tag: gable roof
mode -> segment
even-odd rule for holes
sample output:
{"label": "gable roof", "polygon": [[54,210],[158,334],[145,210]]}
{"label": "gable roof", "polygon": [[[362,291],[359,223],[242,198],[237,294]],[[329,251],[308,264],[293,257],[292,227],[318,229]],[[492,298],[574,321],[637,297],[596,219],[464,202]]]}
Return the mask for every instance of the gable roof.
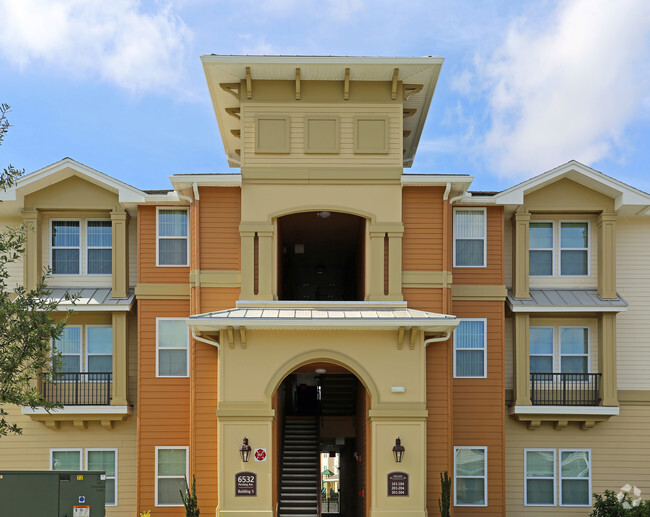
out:
{"label": "gable roof", "polygon": [[615,210],[619,209],[625,205],[633,205],[646,206],[650,205],[650,195],[602,173],[575,160],[573,160],[516,185],[495,195],[495,203],[499,205],[523,205],[525,195],[532,193],[562,179],[569,179],[615,200]]}
{"label": "gable roof", "polygon": [[79,177],[102,188],[118,194],[119,203],[139,203],[145,201],[146,193],[132,186],[74,160],[68,157],[57,162],[21,177],[17,180],[16,184],[5,192],[0,192],[0,201],[13,201],[20,200],[29,194],[73,176]]}

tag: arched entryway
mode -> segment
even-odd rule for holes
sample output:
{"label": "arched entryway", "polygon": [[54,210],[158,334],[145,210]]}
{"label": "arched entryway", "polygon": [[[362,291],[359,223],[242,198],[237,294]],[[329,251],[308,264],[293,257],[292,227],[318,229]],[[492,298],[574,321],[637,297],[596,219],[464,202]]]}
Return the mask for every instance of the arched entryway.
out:
{"label": "arched entryway", "polygon": [[335,517],[365,517],[369,510],[370,467],[370,429],[367,416],[370,405],[370,394],[358,377],[344,366],[323,360],[311,362],[298,367],[285,377],[273,395],[273,404],[276,414],[273,431],[275,449],[278,453],[274,465],[274,503],[279,517],[295,515],[319,515]]}

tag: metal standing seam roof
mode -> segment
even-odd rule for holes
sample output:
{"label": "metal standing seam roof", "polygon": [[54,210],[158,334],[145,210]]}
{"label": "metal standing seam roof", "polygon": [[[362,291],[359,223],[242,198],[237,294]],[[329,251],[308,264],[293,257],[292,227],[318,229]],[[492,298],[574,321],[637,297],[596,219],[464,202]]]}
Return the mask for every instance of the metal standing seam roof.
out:
{"label": "metal standing seam roof", "polygon": [[[103,288],[55,287],[50,289],[50,294],[41,298],[51,302],[55,302],[61,310],[72,309],[76,311],[115,310],[130,310],[135,299],[134,288],[130,289],[126,298],[112,298],[112,288]],[[66,294],[77,297],[74,303],[66,299]]]}
{"label": "metal standing seam roof", "polygon": [[540,312],[564,311],[571,309],[585,312],[589,311],[602,312],[610,311],[621,312],[626,310],[628,305],[626,301],[617,294],[617,299],[604,299],[599,296],[597,289],[538,288],[528,290],[531,298],[515,298],[511,290],[508,291],[507,303],[513,312]]}
{"label": "metal standing seam roof", "polygon": [[253,308],[237,308],[190,316],[189,321],[190,326],[235,327],[239,326],[254,327],[340,327],[344,328],[357,327],[368,328],[375,327],[384,328],[415,327],[431,328],[437,330],[456,326],[458,322],[455,316],[416,310],[405,307],[392,308],[334,307],[287,307],[271,308],[267,307]]}

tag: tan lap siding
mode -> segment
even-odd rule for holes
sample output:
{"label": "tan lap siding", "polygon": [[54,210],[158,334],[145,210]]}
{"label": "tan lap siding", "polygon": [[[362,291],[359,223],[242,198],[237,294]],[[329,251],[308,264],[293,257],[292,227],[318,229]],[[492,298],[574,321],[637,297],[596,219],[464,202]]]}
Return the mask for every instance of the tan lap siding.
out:
{"label": "tan lap siding", "polygon": [[507,497],[506,506],[508,517],[527,517],[531,515],[548,515],[585,517],[592,510],[588,508],[552,507],[524,507],[524,448],[551,448],[557,451],[561,448],[591,449],[592,459],[592,492],[602,493],[607,489],[617,492],[626,482],[641,488],[642,497],[647,498],[650,494],[650,409],[649,405],[641,406],[623,405],[619,416],[612,417],[609,421],[600,423],[588,430],[581,430],[578,424],[570,424],[566,429],[556,430],[548,423],[533,431],[528,430],[526,425],[508,417],[506,423],[507,446],[506,451],[506,489]]}
{"label": "tan lap siding", "polygon": [[504,442],[504,336],[504,309],[503,302],[455,301],[453,305],[453,313],[460,318],[487,318],[487,378],[468,379],[458,378],[453,379],[453,446],[486,446],[488,450],[488,506],[483,508],[463,507],[455,507],[455,515],[503,515],[505,499]]}
{"label": "tan lap siding", "polygon": [[[139,473],[138,487],[140,511],[153,509],[155,504],[155,446],[190,446],[190,378],[156,378],[156,317],[174,317],[183,318],[189,316],[189,300],[139,300],[139,306],[139,381],[138,441]],[[184,513],[182,508],[155,508],[156,515],[180,515]]]}

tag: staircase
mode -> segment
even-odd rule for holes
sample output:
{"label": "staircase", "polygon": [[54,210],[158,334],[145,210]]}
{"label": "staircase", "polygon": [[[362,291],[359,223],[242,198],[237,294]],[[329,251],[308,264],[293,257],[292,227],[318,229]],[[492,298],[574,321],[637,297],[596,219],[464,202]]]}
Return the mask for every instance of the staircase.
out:
{"label": "staircase", "polygon": [[279,512],[278,517],[315,517],[318,513],[318,504],[320,481],[319,440],[317,417],[296,417],[286,416],[284,426],[283,450],[281,470]]}
{"label": "staircase", "polygon": [[320,377],[321,387],[321,414],[324,416],[350,416],[356,414],[357,396],[357,378],[353,375],[323,375]]}

